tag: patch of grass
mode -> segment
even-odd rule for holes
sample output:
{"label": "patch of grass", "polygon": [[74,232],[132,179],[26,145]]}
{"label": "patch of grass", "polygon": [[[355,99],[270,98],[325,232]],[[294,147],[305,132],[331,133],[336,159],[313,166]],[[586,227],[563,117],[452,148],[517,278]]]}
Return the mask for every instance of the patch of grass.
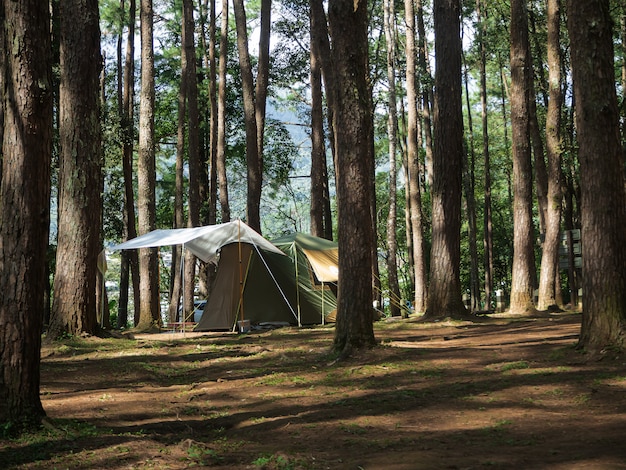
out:
{"label": "patch of grass", "polygon": [[508,436],[508,429],[512,423],[512,421],[506,419],[502,419],[497,421],[491,425],[484,428],[483,429],[484,434],[491,439],[493,439],[495,444],[499,445],[504,444],[510,439]]}
{"label": "patch of grass", "polygon": [[174,379],[183,377],[184,378],[188,372],[199,368],[199,362],[183,362],[172,365],[167,365],[161,362],[140,362],[136,364],[143,369],[155,375],[160,378],[165,378]]}
{"label": "patch of grass", "polygon": [[437,378],[442,376],[446,372],[442,369],[438,368],[427,368],[423,369],[418,369],[411,373],[414,373],[419,376],[423,378]]}
{"label": "patch of grass", "polygon": [[551,390],[546,393],[555,397],[562,397],[565,395],[565,391],[563,389],[559,388],[555,388]]}
{"label": "patch of grass", "polygon": [[189,445],[186,451],[187,456],[186,460],[190,461],[197,465],[207,466],[210,465],[219,465],[223,461],[223,457],[215,450],[198,443],[192,441]]}
{"label": "patch of grass", "polygon": [[239,440],[230,440],[225,436],[219,436],[214,442],[214,447],[215,445],[220,453],[226,453],[240,450],[246,446],[246,442]]}
{"label": "patch of grass", "polygon": [[363,435],[367,433],[368,432],[366,428],[362,426],[355,423],[349,423],[347,424],[340,424],[339,428],[344,432],[355,435]]}
{"label": "patch of grass", "polygon": [[110,434],[110,430],[100,429],[93,424],[76,420],[55,420],[54,423],[55,427],[68,439],[90,438],[98,437],[106,434]]}
{"label": "patch of grass", "polygon": [[620,374],[608,373],[603,374],[599,374],[593,381],[594,386],[604,385],[610,382],[622,382],[626,381],[626,376]]}
{"label": "patch of grass", "polygon": [[198,407],[194,406],[185,406],[179,411],[180,415],[189,416],[202,416],[203,414],[202,410]]}
{"label": "patch of grass", "polygon": [[523,360],[516,361],[501,363],[491,364],[485,367],[487,370],[494,371],[505,372],[513,370],[528,369],[530,367],[528,362]]}
{"label": "patch of grass", "polygon": [[560,361],[566,358],[568,354],[570,349],[568,348],[557,348],[559,349],[555,349],[549,354],[548,359],[550,361]]}
{"label": "patch of grass", "polygon": [[282,454],[262,454],[251,463],[257,468],[264,470],[293,470],[307,468],[307,463],[302,459],[292,457]]}
{"label": "patch of grass", "polygon": [[524,361],[516,361],[514,362],[508,363],[503,365],[500,370],[504,372],[511,370],[527,369],[530,367],[529,366],[528,362]]}
{"label": "patch of grass", "polygon": [[291,377],[290,381],[294,384],[305,384],[308,382],[307,378],[300,376],[293,376],[295,377]]}
{"label": "patch of grass", "polygon": [[273,373],[267,375],[259,379],[255,384],[257,386],[261,385],[272,386],[282,385],[289,381],[290,379],[286,374],[273,372]]}
{"label": "patch of grass", "polygon": [[573,399],[574,403],[578,405],[582,405],[588,403],[591,399],[591,394],[589,393],[583,393],[576,395]]}

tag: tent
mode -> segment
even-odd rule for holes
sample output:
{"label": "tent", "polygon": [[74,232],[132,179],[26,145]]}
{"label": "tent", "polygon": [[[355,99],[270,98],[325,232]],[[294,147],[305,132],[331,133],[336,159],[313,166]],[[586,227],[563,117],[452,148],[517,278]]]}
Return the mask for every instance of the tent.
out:
{"label": "tent", "polygon": [[164,246],[181,245],[203,261],[216,264],[219,259],[220,252],[225,245],[233,244],[240,245],[246,244],[255,248],[287,259],[284,253],[243,222],[239,221],[233,221],[226,223],[192,228],[170,229],[158,229],[109,248],[112,251],[129,249],[148,248]]}
{"label": "tent", "polygon": [[216,275],[211,294],[207,300],[202,317],[196,327],[195,331],[229,330],[234,328],[237,321],[247,320],[254,324],[265,323],[269,324],[276,323],[298,325],[319,324],[329,322],[336,307],[336,298],[330,283],[337,282],[337,245],[332,242],[308,235],[298,233],[273,240],[272,245],[281,249],[281,254],[245,243],[233,243],[222,246]]}

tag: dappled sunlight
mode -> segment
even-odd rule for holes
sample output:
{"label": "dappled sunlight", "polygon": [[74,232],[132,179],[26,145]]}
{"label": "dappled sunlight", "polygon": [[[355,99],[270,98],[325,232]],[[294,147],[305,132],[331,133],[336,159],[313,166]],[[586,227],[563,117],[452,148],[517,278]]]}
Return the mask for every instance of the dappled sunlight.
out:
{"label": "dappled sunlight", "polygon": [[[562,318],[447,326],[435,325],[431,328],[398,322],[377,331],[380,346],[337,362],[331,351],[334,330],[286,328],[272,331],[172,339],[100,340],[83,339],[54,344],[42,361],[42,401],[54,431],[39,444],[40,464],[23,456],[28,445],[11,444],[10,448],[20,453],[20,469],[70,467],[80,460],[96,465],[104,462],[111,468],[182,468],[188,465],[220,465],[224,468],[247,468],[262,454],[301,463],[300,468],[402,468],[406,459],[438,462],[437,469],[464,465],[521,468],[550,462],[550,469],[587,461],[612,463],[622,452],[617,444],[626,414],[626,377],[620,362],[608,360],[587,364],[583,355],[572,347],[580,316]],[[578,443],[586,437],[586,429],[594,429],[594,445],[581,451]]]}

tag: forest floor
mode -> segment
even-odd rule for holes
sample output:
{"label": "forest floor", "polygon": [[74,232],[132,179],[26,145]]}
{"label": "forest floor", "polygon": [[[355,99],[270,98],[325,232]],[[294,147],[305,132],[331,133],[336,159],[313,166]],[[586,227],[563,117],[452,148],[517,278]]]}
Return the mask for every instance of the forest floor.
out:
{"label": "forest floor", "polygon": [[41,394],[47,417],[44,431],[12,440],[0,440],[0,467],[14,469],[169,469],[198,468],[253,469],[391,469],[626,469],[626,357],[613,352],[592,360],[575,347],[580,330],[581,314],[569,313],[528,318],[482,317],[466,322],[425,323],[415,319],[376,322],[375,335],[382,345],[339,363],[330,352],[334,331],[332,326],[320,328],[284,328],[238,335],[234,333],[137,335],[120,339],[78,338],[43,345],[42,353]]}

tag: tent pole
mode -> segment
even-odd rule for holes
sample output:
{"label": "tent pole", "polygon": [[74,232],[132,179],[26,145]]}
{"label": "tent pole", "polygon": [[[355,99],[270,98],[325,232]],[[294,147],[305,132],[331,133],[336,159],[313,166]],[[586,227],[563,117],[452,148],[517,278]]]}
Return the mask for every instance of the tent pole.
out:
{"label": "tent pole", "polygon": [[240,308],[240,313],[241,321],[245,320],[244,319],[244,315],[243,294],[243,283],[242,260],[241,236],[240,220],[238,220],[238,244],[239,266],[239,279],[240,291],[239,289],[240,296],[240,300],[239,304]]}
{"label": "tent pole", "polygon": [[186,318],[185,305],[185,271],[184,267],[185,259],[185,245],[183,242],[181,252],[181,276],[182,298],[182,310],[181,308],[182,315],[181,319],[182,323],[183,337],[185,334],[185,322]]}
{"label": "tent pole", "polygon": [[100,322],[100,328],[104,328],[105,303],[106,299],[106,281],[105,274],[101,272],[102,278],[102,282],[101,301]]}
{"label": "tent pole", "polygon": [[325,286],[324,281],[321,281],[321,306],[322,304],[321,313],[321,317],[322,325],[325,325],[325,307],[324,300],[325,302],[324,288]]}
{"label": "tent pole", "polygon": [[301,309],[300,302],[299,279],[299,273],[298,264],[299,266],[298,253],[294,242],[293,248],[294,256],[295,271],[296,291],[297,310],[298,314],[298,326],[300,327],[302,326],[301,321]]}

